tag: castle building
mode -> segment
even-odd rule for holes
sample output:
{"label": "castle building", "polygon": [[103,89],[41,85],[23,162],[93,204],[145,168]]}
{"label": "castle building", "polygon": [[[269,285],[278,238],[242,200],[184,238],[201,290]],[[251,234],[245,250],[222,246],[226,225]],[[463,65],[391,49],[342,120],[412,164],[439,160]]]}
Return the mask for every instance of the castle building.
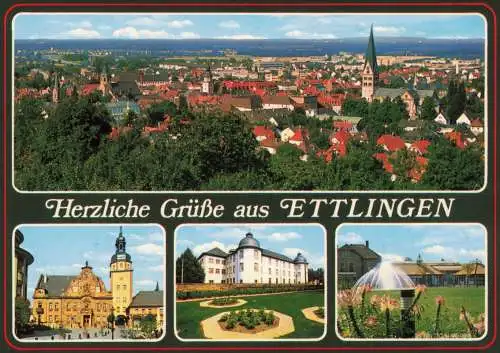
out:
{"label": "castle building", "polygon": [[375,87],[378,79],[378,70],[376,54],[374,39],[373,34],[373,25],[371,26],[369,39],[367,49],[365,56],[365,61],[362,73],[362,98],[365,98],[369,103],[373,100],[375,91]]}
{"label": "castle building", "polygon": [[[124,316],[129,318],[132,314],[136,319],[141,317],[145,314],[152,314],[156,319],[158,326],[163,325],[164,321],[163,317],[164,299],[163,291],[157,286],[155,291],[140,291],[133,297],[133,270],[131,257],[126,251],[126,241],[121,227],[115,242],[115,252],[110,259],[110,289],[106,288],[104,281],[94,273],[93,268],[86,262],[78,275],[48,275],[44,274],[40,276],[33,294],[32,313],[34,320],[40,324],[56,328],[62,327],[69,328],[108,328],[108,317],[112,312],[115,317]],[[130,325],[134,324],[132,320],[128,320]]]}
{"label": "castle building", "polygon": [[300,253],[293,259],[281,254],[262,248],[259,241],[252,236],[254,235],[248,232],[241,241],[236,249],[231,250],[227,253],[217,247],[201,254],[198,259],[205,272],[205,283],[257,283],[280,284],[303,284],[308,282],[308,263],[305,257]]}
{"label": "castle building", "polygon": [[30,265],[34,262],[34,258],[32,254],[24,249],[19,245],[24,241],[24,237],[21,231],[16,230],[15,235],[15,252],[13,268],[14,270],[14,283],[15,293],[14,297],[17,298],[27,299],[27,289],[28,267]]}

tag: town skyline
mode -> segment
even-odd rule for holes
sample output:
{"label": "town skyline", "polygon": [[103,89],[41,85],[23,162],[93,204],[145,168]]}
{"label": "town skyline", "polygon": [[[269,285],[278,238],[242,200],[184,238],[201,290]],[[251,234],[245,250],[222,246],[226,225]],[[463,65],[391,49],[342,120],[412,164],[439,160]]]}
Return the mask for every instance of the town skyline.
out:
{"label": "town skyline", "polygon": [[383,14],[288,14],[284,13],[266,14],[160,14],[137,13],[133,14],[35,14],[21,13],[15,17],[13,23],[15,39],[187,39],[225,39],[242,40],[289,39],[326,40],[346,38],[366,37],[372,24],[375,35],[379,37],[419,37],[433,39],[462,39],[485,38],[486,23],[480,14],[399,14],[395,15]]}

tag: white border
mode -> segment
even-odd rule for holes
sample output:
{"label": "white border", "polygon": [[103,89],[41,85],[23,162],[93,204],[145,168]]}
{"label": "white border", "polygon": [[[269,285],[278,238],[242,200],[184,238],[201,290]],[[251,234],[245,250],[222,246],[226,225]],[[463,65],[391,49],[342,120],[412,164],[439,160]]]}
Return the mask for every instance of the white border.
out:
{"label": "white border", "polygon": [[[177,257],[176,250],[176,241],[179,229],[186,227],[229,227],[233,228],[240,227],[250,227],[255,226],[264,227],[283,227],[287,226],[306,227],[320,227],[323,231],[323,241],[324,261],[323,265],[324,273],[324,298],[325,318],[328,318],[328,298],[327,294],[328,290],[327,262],[327,230],[322,224],[316,223],[222,223],[218,224],[212,223],[191,223],[187,224],[181,224],[175,229],[174,236],[174,279],[176,278],[176,261]],[[317,342],[322,340],[326,337],[328,329],[328,320],[325,320],[323,333],[324,334],[317,338],[301,338],[251,339],[219,339],[199,338],[201,339],[182,338],[178,335],[177,324],[177,317],[176,280],[174,280],[174,324],[173,323],[175,337],[182,342],[297,342]],[[286,297],[286,293],[281,295]],[[245,295],[241,295],[243,298]]]}
{"label": "white border", "polygon": [[[484,288],[485,310],[485,332],[481,337],[477,338],[398,338],[347,338],[343,337],[339,334],[337,325],[335,324],[335,331],[337,338],[345,342],[403,342],[455,342],[475,342],[483,340],[488,334],[489,327],[488,316],[489,312],[488,303],[488,271],[489,263],[487,242],[488,232],[485,226],[480,223],[457,223],[445,222],[443,223],[359,223],[343,223],[338,226],[335,233],[335,285],[336,291],[334,300],[336,301],[339,288],[338,285],[338,258],[337,254],[338,244],[338,234],[341,227],[346,226],[354,226],[364,227],[391,226],[397,227],[404,226],[434,227],[447,226],[455,226],[459,227],[464,226],[479,226],[483,229],[484,233],[485,265],[485,284]],[[337,322],[339,307],[336,302],[335,319],[335,323]],[[475,347],[474,346],[470,346],[471,350]],[[405,236],[410,236],[406,234]]]}
{"label": "white border", "polygon": [[[350,193],[355,194],[368,192],[380,194],[409,193],[407,194],[442,193],[460,193],[475,194],[484,191],[488,183],[488,99],[488,76],[489,72],[488,65],[488,23],[486,18],[481,12],[466,12],[414,13],[403,12],[395,13],[378,12],[374,13],[353,13],[331,12],[309,12],[295,13],[283,12],[249,13],[242,12],[236,13],[206,12],[202,13],[192,12],[132,12],[128,13],[118,12],[70,12],[64,13],[42,12],[20,12],[15,14],[12,20],[11,55],[12,60],[11,75],[12,82],[11,93],[12,104],[11,111],[11,183],[14,190],[22,194],[88,194],[159,194],[213,194],[217,193],[226,194],[252,194],[287,193],[294,194],[306,192],[311,194],[322,193]],[[18,16],[27,14],[32,15],[96,15],[148,15],[169,14],[177,16],[198,15],[217,15],[238,16],[255,15],[278,16],[312,16],[319,15],[342,16],[355,16],[364,15],[371,16],[375,15],[394,16],[408,15],[415,16],[441,16],[445,15],[468,16],[480,16],[484,20],[485,32],[484,42],[485,84],[484,95],[485,99],[484,106],[484,133],[485,149],[483,186],[478,190],[347,190],[304,190],[300,191],[292,190],[282,190],[212,191],[203,191],[199,190],[181,191],[170,190],[164,191],[140,191],[136,190],[130,191],[74,191],[70,190],[64,191],[32,191],[20,190],[15,186],[14,165],[14,141],[15,91],[14,87],[15,59],[15,21]]]}
{"label": "white border", "polygon": [[[112,340],[86,339],[76,340],[78,339],[66,340],[56,339],[47,341],[43,340],[42,341],[26,340],[17,337],[15,333],[15,315],[12,315],[12,329],[11,333],[13,338],[19,343],[24,345],[25,344],[32,346],[36,351],[36,346],[47,344],[57,343],[83,344],[100,342],[101,343],[111,343],[115,342],[120,343],[124,342],[129,343],[159,342],[166,337],[167,310],[166,294],[167,284],[165,278],[167,266],[166,264],[167,250],[167,240],[165,228],[157,223],[79,223],[57,224],[38,224],[19,224],[13,229],[12,236],[12,250],[11,254],[14,259],[15,253],[15,232],[21,227],[37,228],[46,227],[116,227],[120,226],[129,227],[158,227],[162,233],[164,238],[164,242],[163,245],[165,253],[163,260],[164,269],[163,273],[164,279],[164,294],[163,303],[164,315],[163,332],[162,336],[156,339],[126,339],[116,338]],[[11,265],[11,278],[15,279],[15,272],[14,263],[12,260]],[[15,300],[12,300],[12,312],[15,313]],[[15,297],[15,290],[9,297],[11,298]],[[36,256],[32,254],[35,259],[36,262]],[[32,298],[31,297],[30,303],[31,307]]]}

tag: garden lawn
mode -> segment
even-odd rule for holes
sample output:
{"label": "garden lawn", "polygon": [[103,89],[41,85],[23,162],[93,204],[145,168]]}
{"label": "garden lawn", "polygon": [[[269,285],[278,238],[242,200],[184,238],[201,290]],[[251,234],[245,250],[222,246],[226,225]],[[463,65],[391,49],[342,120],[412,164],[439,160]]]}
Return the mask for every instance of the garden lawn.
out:
{"label": "garden lawn", "polygon": [[[438,288],[426,288],[426,290],[420,298],[418,303],[422,308],[421,318],[416,321],[416,332],[432,332],[435,324],[436,311],[437,307],[436,302],[436,297],[441,296],[446,300],[441,310],[440,321],[440,330],[445,334],[468,334],[469,332],[465,322],[460,320],[460,314],[461,306],[464,306],[466,310],[470,315],[472,319],[476,319],[480,314],[485,313],[485,287]],[[399,299],[399,292],[393,291],[388,292],[378,291],[370,292],[368,297],[375,294],[378,295],[389,294],[393,297]],[[399,310],[393,312],[393,315],[399,315]]]}
{"label": "garden lawn", "polygon": [[200,338],[204,338],[201,331],[200,322],[220,312],[248,309],[264,309],[273,310],[291,316],[293,319],[295,331],[279,338],[320,338],[323,334],[325,325],[306,319],[301,310],[308,307],[315,306],[325,306],[324,291],[309,291],[301,293],[294,293],[276,294],[245,297],[246,296],[237,297],[247,301],[247,303],[241,306],[230,308],[202,308],[199,301],[191,302],[177,302],[176,307],[176,327],[179,337],[187,339]]}

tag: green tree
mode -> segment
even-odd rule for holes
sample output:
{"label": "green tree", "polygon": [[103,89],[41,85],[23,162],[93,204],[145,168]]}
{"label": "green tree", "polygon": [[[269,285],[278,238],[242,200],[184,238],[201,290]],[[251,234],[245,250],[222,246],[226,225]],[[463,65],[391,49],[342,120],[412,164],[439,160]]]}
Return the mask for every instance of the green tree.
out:
{"label": "green tree", "polygon": [[155,103],[151,105],[147,112],[149,118],[149,122],[151,125],[155,125],[160,122],[164,120],[165,115],[172,117],[177,114],[177,108],[174,103],[167,101],[163,101],[165,102]]}
{"label": "green tree", "polygon": [[484,163],[483,158],[484,152],[481,148],[473,146],[464,149],[460,149],[444,138],[436,138],[433,143],[429,148],[428,156],[429,160],[428,165],[422,179],[421,185],[423,189],[444,190],[477,190],[483,185],[484,177]]}
{"label": "green tree", "polygon": [[437,114],[435,108],[435,102],[433,98],[428,96],[424,98],[421,109],[421,119],[429,121],[434,120]]}
{"label": "green tree", "polygon": [[348,98],[343,102],[341,110],[343,116],[352,116],[366,118],[369,112],[369,105],[367,101],[363,99],[356,99]]}
{"label": "green tree", "polygon": [[205,278],[205,273],[202,267],[192,252],[188,247],[176,260],[176,283],[203,283]]}
{"label": "green tree", "polygon": [[18,332],[28,325],[31,313],[30,310],[30,305],[29,301],[28,301],[23,298],[16,298],[15,301],[15,328],[16,332]]}
{"label": "green tree", "polygon": [[154,332],[156,329],[157,325],[155,316],[151,314],[149,314],[143,317],[142,317],[139,323],[139,326],[141,331],[146,337],[147,338],[153,338],[154,336]]}

